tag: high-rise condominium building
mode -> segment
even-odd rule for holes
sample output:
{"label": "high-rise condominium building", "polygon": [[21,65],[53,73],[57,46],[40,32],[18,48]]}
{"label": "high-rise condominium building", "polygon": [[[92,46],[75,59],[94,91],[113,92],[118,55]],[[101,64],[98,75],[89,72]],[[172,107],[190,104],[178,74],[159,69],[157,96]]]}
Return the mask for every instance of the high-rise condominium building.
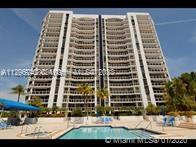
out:
{"label": "high-rise condominium building", "polygon": [[[48,107],[58,106],[67,108],[71,111],[75,108],[80,108],[85,109],[85,102],[84,98],[77,88],[81,83],[86,83],[96,91],[101,88],[106,88],[109,93],[109,97],[105,100],[104,105],[108,106],[112,106],[115,111],[117,111],[124,107],[136,106],[137,107],[146,107],[149,102],[156,105],[160,105],[164,104],[163,93],[164,83],[169,79],[169,75],[164,58],[156,32],[153,21],[148,13],[127,13],[127,15],[101,15],[79,14],[75,14],[71,11],[49,11],[43,21],[40,36],[34,58],[32,69],[52,69],[64,71],[65,75],[56,75],[32,74],[28,80],[26,100],[31,100],[33,96],[39,96],[42,100],[44,105]],[[101,102],[95,92],[88,96],[88,109],[95,110],[96,105],[100,105]],[[103,73],[98,73],[99,70]]]}

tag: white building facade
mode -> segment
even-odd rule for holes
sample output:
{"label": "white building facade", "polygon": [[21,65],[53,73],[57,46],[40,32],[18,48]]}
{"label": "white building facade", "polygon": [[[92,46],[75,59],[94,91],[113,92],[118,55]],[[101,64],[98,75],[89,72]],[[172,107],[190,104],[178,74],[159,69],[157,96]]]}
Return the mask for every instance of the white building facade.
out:
{"label": "white building facade", "polygon": [[[75,14],[71,11],[49,11],[43,21],[40,36],[34,58],[32,70],[48,70],[63,71],[64,75],[33,74],[29,77],[27,87],[26,101],[30,100],[35,96],[39,96],[46,107],[54,107],[52,106],[65,107],[71,111],[76,108],[80,108],[85,110],[85,101],[82,95],[77,90],[78,85],[85,83],[92,87],[94,91],[101,88],[108,88],[109,96],[104,103],[105,106],[111,106],[115,111],[119,111],[124,107],[136,106],[134,107],[146,107],[150,102],[156,105],[160,105],[164,104],[163,93],[165,82],[170,79],[168,70],[156,32],[153,21],[148,13],[127,13],[127,15],[99,15]],[[88,106],[90,110],[95,111],[95,107],[101,104],[100,99],[98,99],[95,92],[88,97]]]}

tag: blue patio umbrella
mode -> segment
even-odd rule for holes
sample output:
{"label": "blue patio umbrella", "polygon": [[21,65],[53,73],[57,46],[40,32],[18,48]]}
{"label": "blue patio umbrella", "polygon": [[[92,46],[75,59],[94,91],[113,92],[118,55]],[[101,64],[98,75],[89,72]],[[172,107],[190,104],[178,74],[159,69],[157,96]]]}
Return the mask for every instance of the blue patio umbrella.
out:
{"label": "blue patio umbrella", "polygon": [[1,106],[3,110],[17,110],[32,111],[38,111],[40,108],[26,104],[20,102],[16,102],[11,100],[8,100],[4,98],[0,98],[0,105],[1,103],[0,108]]}

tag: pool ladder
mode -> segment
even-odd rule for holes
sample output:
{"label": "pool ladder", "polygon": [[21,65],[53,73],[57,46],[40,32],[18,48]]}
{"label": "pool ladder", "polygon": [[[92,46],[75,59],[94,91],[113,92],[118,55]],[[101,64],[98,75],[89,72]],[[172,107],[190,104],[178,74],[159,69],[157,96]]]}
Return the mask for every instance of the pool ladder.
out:
{"label": "pool ladder", "polygon": [[21,133],[19,134],[21,134],[25,133],[25,135],[32,126],[30,125],[23,125],[21,129]]}
{"label": "pool ladder", "polygon": [[[152,130],[152,122],[150,120],[149,122],[145,128],[146,130],[150,125]],[[142,122],[146,121],[144,120],[140,121],[135,127],[135,130],[141,123],[142,125]]]}
{"label": "pool ladder", "polygon": [[[36,128],[35,126],[34,132],[33,139],[40,139],[40,134],[38,133],[45,132],[46,132],[44,128],[41,126],[37,126]],[[47,138],[44,139],[52,139],[52,136],[49,134],[47,134]],[[42,128],[42,132],[41,130]]]}

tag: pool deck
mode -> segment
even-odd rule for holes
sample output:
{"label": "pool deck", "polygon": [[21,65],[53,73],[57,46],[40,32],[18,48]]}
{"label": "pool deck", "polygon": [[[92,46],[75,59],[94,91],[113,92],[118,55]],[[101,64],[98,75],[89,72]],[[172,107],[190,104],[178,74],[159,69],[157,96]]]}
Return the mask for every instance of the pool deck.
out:
{"label": "pool deck", "polygon": [[[43,136],[42,139],[55,139],[64,133],[73,128],[79,127],[82,126],[98,126],[109,125],[113,127],[126,127],[130,129],[133,129],[137,127],[135,126],[142,120],[135,117],[127,117],[126,119],[122,119],[118,120],[115,119],[111,122],[107,124],[99,124],[95,123],[92,121],[87,121],[82,124],[75,124],[75,125],[67,121],[62,118],[39,118],[39,120],[37,124],[30,125],[27,127],[23,127],[23,132],[21,135],[22,126],[15,126],[8,129],[6,129],[0,130],[0,139],[36,139],[36,136],[32,137],[25,137],[24,133],[28,134],[34,132],[36,127],[42,126],[43,130],[51,133],[47,136],[44,138]],[[184,128],[172,127],[166,126],[168,127],[163,127],[155,122],[153,121],[152,120],[152,125],[147,128],[149,130],[164,133],[160,135],[154,135],[154,137],[161,138],[173,138],[171,139],[177,138],[192,139],[196,139],[196,129],[190,129]],[[146,128],[147,125],[148,127],[149,122],[145,121],[143,121],[137,128]],[[91,120],[92,118],[88,119]]]}

